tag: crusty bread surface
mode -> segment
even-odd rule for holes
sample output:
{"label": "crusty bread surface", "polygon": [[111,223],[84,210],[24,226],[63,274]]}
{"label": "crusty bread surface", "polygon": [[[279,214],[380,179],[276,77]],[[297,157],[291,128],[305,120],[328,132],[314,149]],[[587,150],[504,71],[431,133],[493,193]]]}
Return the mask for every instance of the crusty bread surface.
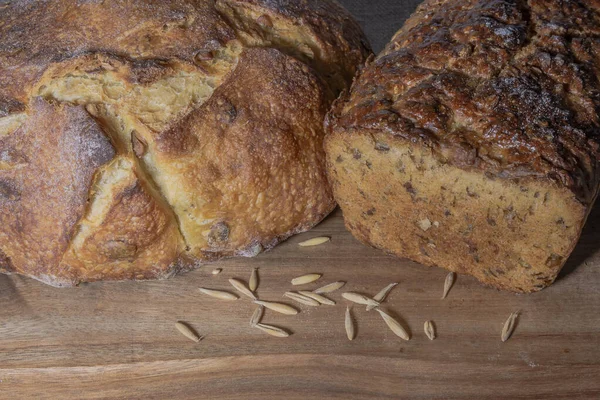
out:
{"label": "crusty bread surface", "polygon": [[224,256],[253,256],[294,234],[310,229],[336,206],[325,173],[323,117],[338,94],[349,86],[357,69],[370,53],[370,48],[356,21],[334,0],[260,0],[88,1],[74,0],[41,2],[18,0],[0,3],[0,271],[26,275],[55,286],[70,286],[84,281],[162,278]]}
{"label": "crusty bread surface", "polygon": [[328,135],[325,141],[328,173],[349,230],[363,242],[399,256],[474,276],[486,285],[517,292],[539,291],[553,282],[575,246],[599,190],[598,162],[600,93],[600,1],[567,0],[469,0],[451,1],[429,0],[422,4],[381,53],[366,65],[350,91],[336,102],[326,121]]}

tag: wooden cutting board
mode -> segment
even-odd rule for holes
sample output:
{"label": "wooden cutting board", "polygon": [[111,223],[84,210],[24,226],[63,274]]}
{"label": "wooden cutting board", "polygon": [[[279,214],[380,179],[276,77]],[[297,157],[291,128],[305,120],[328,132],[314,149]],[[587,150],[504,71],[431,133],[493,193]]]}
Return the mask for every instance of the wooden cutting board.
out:
{"label": "wooden cutting board", "polygon": [[[358,243],[344,228],[340,210],[310,232],[294,237],[271,251],[253,259],[231,259],[165,281],[140,283],[95,283],[69,289],[56,289],[19,276],[0,276],[0,399],[299,399],[502,399],[600,399],[600,207],[595,208],[581,241],[559,280],[550,288],[534,295],[516,295],[482,287],[470,277],[460,276],[447,299],[440,299],[446,273],[440,269],[423,267],[406,260],[394,258]],[[260,267],[259,298],[283,301],[282,293],[291,289],[290,278],[310,272],[324,273],[320,281],[306,287],[310,289],[335,280],[347,280],[345,288],[331,295],[337,306],[301,307],[301,313],[293,317],[267,312],[263,322],[283,326],[294,333],[288,338],[274,338],[248,326],[254,306],[245,298],[229,303],[199,294],[198,286],[230,290],[227,278],[235,277],[247,280],[253,267]],[[347,302],[340,297],[344,289],[373,295],[390,282],[400,282],[382,305],[403,319],[411,329],[412,339],[404,342],[388,329],[377,312],[352,307],[358,330],[356,340],[349,342],[344,331],[344,313]],[[518,310],[522,311],[514,336],[504,344],[499,340],[502,327],[510,313]],[[196,344],[178,333],[174,325],[177,320],[187,321],[206,338]],[[298,242],[319,235],[330,235],[331,242],[317,247],[299,248]],[[422,331],[425,320],[434,320],[439,338],[431,342]],[[221,275],[210,275],[215,267],[223,268]]]}

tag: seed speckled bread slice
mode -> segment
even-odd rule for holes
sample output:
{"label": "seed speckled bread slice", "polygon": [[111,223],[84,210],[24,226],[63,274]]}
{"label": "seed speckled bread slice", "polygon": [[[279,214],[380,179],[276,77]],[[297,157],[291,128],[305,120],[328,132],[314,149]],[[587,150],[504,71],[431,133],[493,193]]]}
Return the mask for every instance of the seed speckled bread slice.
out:
{"label": "seed speckled bread slice", "polygon": [[598,159],[600,94],[600,2],[569,1],[431,0],[422,4],[381,54],[366,66],[350,91],[337,102],[326,121],[330,135],[326,138],[327,166],[335,197],[343,210],[347,228],[362,242],[423,264],[440,266],[456,272],[471,274],[487,285],[518,292],[534,292],[551,284],[574,248],[599,188]]}
{"label": "seed speckled bread slice", "polygon": [[65,1],[41,2],[17,0],[0,3],[0,264],[0,271],[26,275],[56,286],[70,286],[82,281],[162,278],[224,256],[253,256],[294,234],[311,228],[336,207],[325,172],[323,118],[337,94],[349,85],[359,65],[370,55],[370,48],[357,22],[333,0],[281,0]]}

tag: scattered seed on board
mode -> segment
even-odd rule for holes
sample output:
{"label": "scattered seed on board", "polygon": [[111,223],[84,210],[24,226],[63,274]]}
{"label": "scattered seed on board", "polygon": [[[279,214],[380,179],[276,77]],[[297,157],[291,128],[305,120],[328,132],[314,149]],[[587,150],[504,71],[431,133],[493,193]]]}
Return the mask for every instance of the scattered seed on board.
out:
{"label": "scattered seed on board", "polygon": [[223,300],[236,300],[240,297],[232,293],[224,291],[205,288],[199,288],[200,292],[209,296]]}
{"label": "scattered seed on board", "polygon": [[347,335],[348,339],[351,341],[354,339],[355,335],[355,329],[354,325],[350,311],[350,308],[347,306],[345,314],[345,328]]}
{"label": "scattered seed on board", "polygon": [[212,275],[217,275],[221,273],[222,271],[222,269],[221,268],[217,268],[212,271]]}
{"label": "scattered seed on board", "polygon": [[319,302],[313,299],[298,293],[291,292],[287,292],[283,295],[293,300],[306,305],[313,306],[319,306],[320,304]]}
{"label": "scattered seed on board", "polygon": [[408,333],[400,323],[392,317],[378,308],[377,310],[380,314],[390,329],[399,337],[405,340],[410,340],[410,337]]}
{"label": "scattered seed on board", "polygon": [[299,246],[303,247],[307,247],[320,245],[330,241],[330,237],[316,237],[299,243]]}
{"label": "scattered seed on board", "polygon": [[250,321],[250,326],[253,327],[260,323],[264,312],[264,306],[260,305],[255,309]]}
{"label": "scattered seed on board", "polygon": [[175,325],[178,331],[191,340],[195,342],[199,342],[202,338],[193,330],[185,323],[181,321],[178,321]]}
{"label": "scattered seed on board", "polygon": [[257,268],[253,268],[249,281],[249,289],[253,292],[255,292],[258,286],[258,270]]}
{"label": "scattered seed on board", "polygon": [[295,315],[299,312],[296,309],[286,304],[274,302],[255,300],[254,303],[260,305],[264,306],[264,307],[283,314],[290,315]]}
{"label": "scattered seed on board", "polygon": [[517,318],[519,314],[518,310],[517,312],[513,312],[508,318],[505,323],[501,334],[501,338],[502,342],[504,342],[508,340],[512,335],[514,331],[516,325],[515,324]]}
{"label": "scattered seed on board", "polygon": [[450,272],[446,277],[444,286],[444,290],[443,294],[442,299],[446,298],[456,279],[456,273],[452,272]]}
{"label": "scattered seed on board", "polygon": [[[374,296],[373,299],[374,300],[378,302],[383,302],[389,293],[398,283],[391,283]],[[367,305],[366,310],[369,311],[375,307],[372,305]]]}
{"label": "scattered seed on board", "polygon": [[308,274],[297,277],[291,280],[292,285],[301,285],[311,283],[319,279],[319,278],[323,275],[315,273],[310,273],[312,274]]}
{"label": "scattered seed on board", "polygon": [[424,331],[427,336],[430,340],[434,340],[436,337],[435,329],[433,324],[432,321],[426,321],[424,324]]}
{"label": "scattered seed on board", "polygon": [[335,291],[339,289],[345,285],[345,281],[338,281],[326,285],[317,289],[316,289],[312,292],[319,294],[325,293],[329,293]]}
{"label": "scattered seed on board", "polygon": [[334,301],[314,292],[300,290],[299,293],[316,301],[321,304],[328,305],[336,305],[335,301]]}
{"label": "scattered seed on board", "polygon": [[289,333],[283,329],[275,326],[263,324],[257,324],[255,327],[269,334],[270,335],[277,337],[286,337],[290,336],[290,333]]}
{"label": "scattered seed on board", "polygon": [[257,299],[253,292],[245,285],[245,283],[240,280],[232,278],[233,279],[229,279],[230,284],[237,290],[241,293],[255,300]]}
{"label": "scattered seed on board", "polygon": [[342,295],[345,299],[358,304],[367,305],[371,305],[374,307],[376,307],[380,305],[380,303],[364,295],[352,292],[347,292],[342,294]]}

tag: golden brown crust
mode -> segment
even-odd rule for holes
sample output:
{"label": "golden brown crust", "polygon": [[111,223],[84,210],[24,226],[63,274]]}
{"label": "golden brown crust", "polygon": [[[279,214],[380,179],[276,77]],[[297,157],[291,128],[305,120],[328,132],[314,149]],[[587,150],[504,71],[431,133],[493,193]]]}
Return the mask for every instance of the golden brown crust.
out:
{"label": "golden brown crust", "polygon": [[[349,85],[357,68],[371,52],[356,22],[335,1],[251,1],[235,0],[115,1],[109,3],[75,0],[52,2],[17,0],[0,6],[0,223],[0,269],[25,274],[57,286],[102,279],[146,279],[161,278],[223,256],[257,254],[293,234],[311,228],[333,209],[334,201],[325,177],[322,120],[335,95]],[[106,148],[91,149],[52,141],[63,136],[67,142],[89,135],[101,138]],[[59,179],[66,198],[59,202],[51,195],[50,178]],[[47,146],[35,162],[30,156],[42,145]]]}
{"label": "golden brown crust", "polygon": [[134,279],[149,279],[169,276],[175,267],[175,261],[184,247],[178,231],[176,222],[170,210],[166,208],[150,194],[151,190],[138,176],[135,165],[124,157],[118,157],[98,172],[91,193],[92,200],[85,218],[79,222],[79,231],[74,235],[69,248],[61,261],[65,271],[73,273],[73,279],[85,281],[101,280],[108,276],[115,280]]}
{"label": "golden brown crust", "polygon": [[55,284],[71,282],[69,278],[61,275],[60,262],[78,221],[83,215],[92,177],[98,167],[109,161],[114,155],[114,150],[96,123],[82,108],[65,105],[52,105],[37,97],[30,104],[30,116],[17,131],[0,139],[0,147],[4,164],[0,172],[0,243],[17,272],[38,278],[51,280]]}
{"label": "golden brown crust", "polygon": [[[599,190],[600,96],[600,4],[595,1],[428,0],[422,4],[377,58],[364,68],[349,93],[337,101],[326,122],[332,134],[326,139],[329,171],[337,200],[344,211],[347,225],[364,242],[423,263],[474,275],[483,282],[504,289],[527,292],[538,290],[552,283],[572,250]],[[419,221],[440,222],[440,228],[419,229]],[[532,195],[541,191],[554,200],[552,206]],[[441,175],[429,174],[433,168]],[[504,250],[494,252],[494,245]]]}
{"label": "golden brown crust", "polygon": [[[240,55],[237,67],[207,101],[180,121],[150,140],[150,148],[147,159],[155,171],[155,178],[169,202],[175,206],[183,234],[193,253],[211,252],[226,255],[243,254],[272,246],[274,238],[281,240],[297,231],[308,229],[309,225],[297,221],[319,221],[335,207],[324,169],[325,155],[322,149],[323,132],[321,127],[320,116],[325,114],[333,96],[311,68],[274,49],[247,49]],[[216,230],[221,240],[214,240]],[[251,82],[250,89],[244,82]]]}

